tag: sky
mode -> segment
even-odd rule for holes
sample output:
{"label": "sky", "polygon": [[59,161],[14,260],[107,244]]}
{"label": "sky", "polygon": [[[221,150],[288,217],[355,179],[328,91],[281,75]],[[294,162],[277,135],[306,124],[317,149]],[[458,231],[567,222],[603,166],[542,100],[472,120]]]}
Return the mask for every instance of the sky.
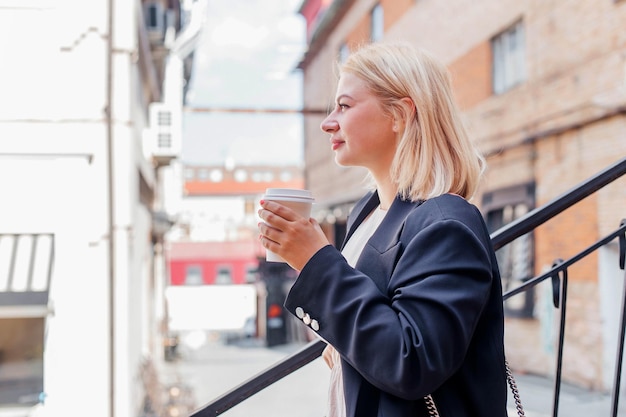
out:
{"label": "sky", "polygon": [[[295,69],[306,49],[306,31],[304,18],[296,12],[303,0],[208,0],[206,20],[199,44],[196,50],[187,106],[199,108],[272,109],[300,109],[302,105],[301,73]],[[227,162],[236,166],[264,164],[279,165],[301,164],[303,159],[302,140],[302,116],[298,114],[238,113],[214,112],[186,112],[183,121],[183,141],[182,160],[185,165],[223,165]]]}

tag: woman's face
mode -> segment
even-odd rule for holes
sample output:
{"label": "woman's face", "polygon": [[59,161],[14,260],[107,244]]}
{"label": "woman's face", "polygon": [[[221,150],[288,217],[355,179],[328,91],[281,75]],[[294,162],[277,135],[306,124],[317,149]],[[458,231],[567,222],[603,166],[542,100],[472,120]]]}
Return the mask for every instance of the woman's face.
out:
{"label": "woman's face", "polygon": [[396,129],[393,118],[384,112],[378,98],[369,92],[364,81],[353,74],[343,73],[338,84],[334,109],[321,124],[321,129],[330,135],[331,148],[335,153],[335,159],[338,164],[344,166],[361,166],[367,168],[375,177],[388,175],[390,167],[394,157],[396,146]]}

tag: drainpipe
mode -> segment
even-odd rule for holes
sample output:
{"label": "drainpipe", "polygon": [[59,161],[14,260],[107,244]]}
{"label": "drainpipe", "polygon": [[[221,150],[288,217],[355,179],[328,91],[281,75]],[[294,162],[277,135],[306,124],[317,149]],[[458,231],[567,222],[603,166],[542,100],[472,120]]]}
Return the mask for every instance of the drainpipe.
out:
{"label": "drainpipe", "polygon": [[115,311],[115,279],[116,275],[115,254],[115,234],[114,226],[115,222],[113,154],[114,150],[113,143],[113,53],[114,48],[113,44],[114,40],[113,32],[114,26],[114,0],[108,0],[107,10],[108,14],[107,27],[106,75],[106,105],[105,109],[106,125],[106,136],[108,199],[108,236],[109,272],[109,370],[109,416],[114,417],[115,413]]}

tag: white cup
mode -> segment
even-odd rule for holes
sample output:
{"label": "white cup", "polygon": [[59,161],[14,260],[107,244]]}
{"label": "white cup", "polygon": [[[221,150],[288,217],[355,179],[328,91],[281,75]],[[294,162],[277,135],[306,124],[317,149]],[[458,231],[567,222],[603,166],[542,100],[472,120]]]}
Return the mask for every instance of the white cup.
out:
{"label": "white cup", "polygon": [[[311,211],[314,200],[312,194],[309,190],[280,188],[268,188],[262,199],[267,200],[276,201],[285,206],[293,210],[303,217],[308,218],[311,216]],[[285,262],[281,257],[267,249],[266,254],[266,261],[271,262]]]}

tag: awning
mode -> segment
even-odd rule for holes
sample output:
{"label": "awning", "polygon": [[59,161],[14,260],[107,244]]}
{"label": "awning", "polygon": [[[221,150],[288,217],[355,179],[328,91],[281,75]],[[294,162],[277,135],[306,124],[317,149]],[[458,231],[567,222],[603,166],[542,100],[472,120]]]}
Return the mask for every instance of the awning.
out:
{"label": "awning", "polygon": [[0,317],[24,316],[41,316],[47,314],[48,297],[54,258],[54,234],[0,234]]}

